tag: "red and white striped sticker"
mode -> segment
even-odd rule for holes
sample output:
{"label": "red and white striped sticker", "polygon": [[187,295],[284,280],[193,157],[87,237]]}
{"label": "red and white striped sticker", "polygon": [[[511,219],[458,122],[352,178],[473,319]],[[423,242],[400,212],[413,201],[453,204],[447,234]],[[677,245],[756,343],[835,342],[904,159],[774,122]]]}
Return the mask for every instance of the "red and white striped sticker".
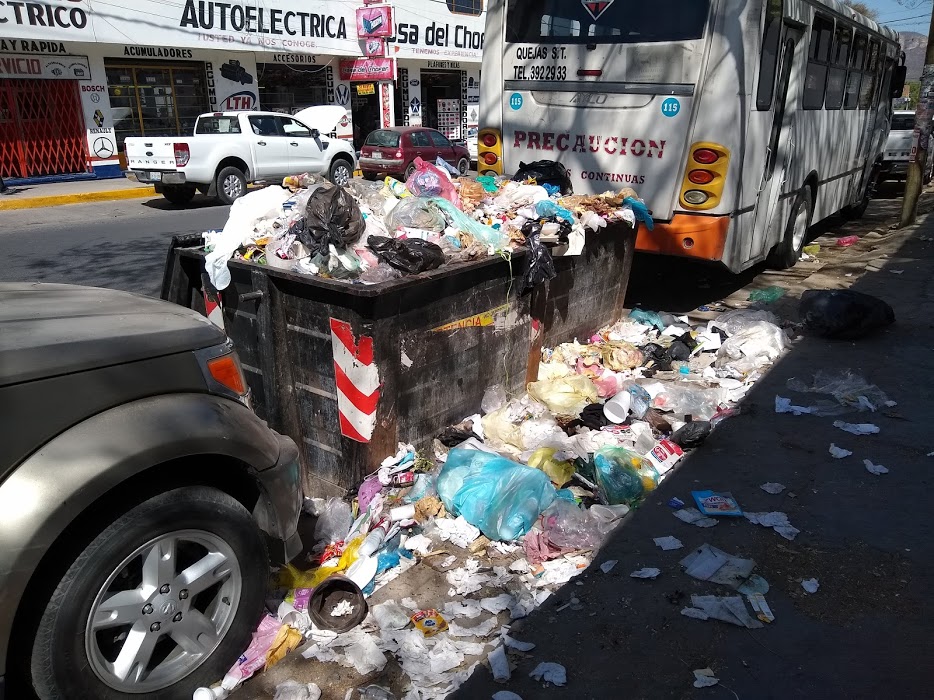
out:
{"label": "red and white striped sticker", "polygon": [[378,370],[373,358],[373,339],[363,335],[356,341],[349,323],[331,318],[330,323],[339,415],[340,429],[343,436],[361,442],[370,442],[375,426],[380,384]]}

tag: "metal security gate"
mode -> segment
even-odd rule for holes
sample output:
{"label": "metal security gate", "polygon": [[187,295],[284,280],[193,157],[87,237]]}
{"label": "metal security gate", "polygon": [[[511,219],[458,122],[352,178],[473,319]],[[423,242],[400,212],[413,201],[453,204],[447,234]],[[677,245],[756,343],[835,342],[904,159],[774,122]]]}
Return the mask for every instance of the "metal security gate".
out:
{"label": "metal security gate", "polygon": [[83,172],[87,171],[87,154],[84,125],[77,82],[68,80],[22,80],[2,79],[0,83],[0,177],[26,177]]}

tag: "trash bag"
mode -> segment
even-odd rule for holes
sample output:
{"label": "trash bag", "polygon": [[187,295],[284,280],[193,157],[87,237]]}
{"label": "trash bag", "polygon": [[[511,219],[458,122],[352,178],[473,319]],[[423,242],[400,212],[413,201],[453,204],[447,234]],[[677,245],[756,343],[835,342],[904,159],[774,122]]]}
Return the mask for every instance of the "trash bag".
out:
{"label": "trash bag", "polygon": [[335,497],[328,500],[323,511],[318,517],[315,527],[314,536],[316,541],[336,542],[344,540],[348,533],[353,522],[353,518],[350,505]]}
{"label": "trash bag", "polygon": [[500,384],[496,384],[488,387],[483,396],[481,403],[481,411],[485,414],[490,413],[500,408],[505,405],[508,399],[504,387]]}
{"label": "trash bag", "polygon": [[539,185],[547,184],[559,187],[562,195],[568,195],[573,194],[573,186],[567,168],[559,162],[548,160],[542,160],[527,164],[520,161],[520,166],[513,178],[514,181],[523,182],[532,179]]}
{"label": "trash bag", "polygon": [[561,488],[570,481],[576,471],[572,462],[555,458],[559,450],[549,447],[543,447],[535,450],[527,461],[528,466],[543,471],[557,488]]}
{"label": "trash bag", "polygon": [[634,321],[641,324],[649,326],[653,326],[659,330],[663,331],[668,326],[657,312],[634,308],[630,313],[630,317]]}
{"label": "trash bag", "polygon": [[590,515],[589,511],[583,509],[575,503],[562,499],[558,499],[543,513],[544,527],[550,543],[558,547],[578,550],[598,547],[602,540],[601,523]]}
{"label": "trash bag", "polygon": [[[600,488],[607,503],[611,505],[624,504],[632,504],[640,500],[646,492],[646,483],[640,472],[645,461],[640,455],[620,447],[603,447],[594,454],[595,475],[597,484]],[[658,476],[656,471],[655,481],[657,485]]]}
{"label": "trash bag", "polygon": [[556,490],[543,472],[482,451],[454,448],[449,452],[447,460],[438,477],[437,484],[438,492],[447,510],[456,515],[461,515],[491,540],[511,541],[526,534],[541,514],[556,499]]}
{"label": "trash bag", "polygon": [[414,159],[415,170],[405,183],[409,192],[416,197],[442,197],[458,207],[460,206],[459,196],[453,183],[447,174],[433,165],[424,161],[419,156]]}
{"label": "trash bag", "polygon": [[444,215],[437,206],[432,199],[420,197],[409,197],[399,202],[385,218],[386,228],[393,233],[402,228],[408,228],[421,229],[441,233],[447,228],[447,223]]}
{"label": "trash bag", "polygon": [[353,194],[359,203],[366,206],[369,210],[380,218],[386,215],[398,204],[399,200],[383,182],[375,182],[362,179],[352,179],[343,187]]}
{"label": "trash bag", "polygon": [[670,440],[682,448],[691,448],[700,446],[710,434],[712,429],[710,422],[706,421],[691,421],[683,426],[672,434]]}
{"label": "trash bag", "polygon": [[719,328],[723,330],[730,336],[734,335],[747,328],[759,321],[764,321],[778,326],[779,321],[778,317],[770,311],[766,310],[736,309],[722,314],[712,321],[710,325],[715,328]]}
{"label": "trash bag", "polygon": [[627,197],[623,200],[625,205],[630,206],[635,216],[638,220],[643,222],[648,230],[651,231],[654,229],[654,222],[649,210],[643,201],[632,197]]}
{"label": "trash bag", "polygon": [[586,406],[596,402],[599,397],[598,391],[591,380],[581,374],[552,380],[546,380],[530,383],[528,387],[529,396],[543,404],[554,414],[567,416],[578,417]]}
{"label": "trash bag", "polygon": [[804,393],[815,393],[831,396],[835,401],[809,407],[811,415],[834,416],[856,411],[876,411],[891,404],[888,396],[877,386],[870,383],[864,378],[847,370],[826,372],[822,370],[815,374],[812,384],[808,385],[800,379],[790,378],[786,384],[789,389]]}
{"label": "trash bag", "polygon": [[742,373],[747,374],[755,369],[759,369],[777,359],[788,346],[788,340],[783,330],[770,322],[756,321],[729,337],[718,351],[717,367],[731,367]]}
{"label": "trash bag", "polygon": [[370,236],[367,246],[379,257],[393,267],[405,273],[414,274],[434,269],[445,263],[444,253],[438,245],[418,239],[411,239],[401,240],[377,236]]}
{"label": "trash bag", "polygon": [[652,406],[663,411],[670,411],[678,417],[689,415],[707,420],[715,414],[722,397],[721,389],[708,389],[695,384],[685,383],[671,383],[665,385],[665,389],[654,397]]}
{"label": "trash bag", "polygon": [[574,224],[575,220],[573,215],[570,211],[554,202],[553,200],[542,200],[536,203],[535,208],[537,215],[541,218],[549,219],[556,218],[563,220],[570,224]]}
{"label": "trash bag", "polygon": [[644,358],[644,362],[645,366],[653,370],[664,371],[672,371],[672,363],[674,359],[667,348],[657,343],[648,343],[641,348]]}
{"label": "trash bag", "polygon": [[895,323],[895,312],[889,304],[876,297],[850,290],[808,290],[802,293],[799,309],[799,315],[804,324],[806,330],[820,336],[833,339],[856,339],[861,338],[874,331]]}
{"label": "trash bag", "polygon": [[498,250],[505,248],[509,242],[509,236],[502,230],[486,226],[471,218],[450,202],[442,198],[434,198],[430,200],[438,208],[443,211],[451,226],[471,236],[480,243]]}
{"label": "trash bag", "polygon": [[541,224],[537,222],[527,222],[521,230],[526,239],[526,243],[529,252],[525,257],[525,267],[519,287],[519,294],[526,294],[539,285],[557,276],[553,259],[549,250],[540,242]]}
{"label": "trash bag", "polygon": [[365,231],[365,224],[361,210],[351,194],[342,187],[334,186],[318,188],[310,197],[305,211],[304,226],[298,233],[298,238],[309,250],[312,256],[329,254],[328,246],[333,245],[338,248],[344,248],[359,239]]}

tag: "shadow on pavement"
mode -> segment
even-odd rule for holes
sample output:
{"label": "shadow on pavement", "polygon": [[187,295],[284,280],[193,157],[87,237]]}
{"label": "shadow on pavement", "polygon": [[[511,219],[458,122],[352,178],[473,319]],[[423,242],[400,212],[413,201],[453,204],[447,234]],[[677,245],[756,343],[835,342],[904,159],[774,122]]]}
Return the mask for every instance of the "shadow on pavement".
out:
{"label": "shadow on pavement", "polygon": [[168,200],[161,196],[142,202],[143,206],[153,209],[163,211],[173,211],[203,209],[227,206],[215,198],[197,194],[188,205],[180,206],[172,204]]}
{"label": "shadow on pavement", "polygon": [[[451,698],[486,698],[505,688],[527,699],[550,697],[599,698],[790,698],[929,697],[934,677],[930,592],[934,583],[934,540],[929,535],[932,432],[934,353],[934,287],[930,244],[920,238],[934,227],[933,221],[915,231],[892,256],[902,274],[890,274],[895,262],[860,279],[852,288],[882,297],[894,307],[898,323],[880,334],[851,343],[804,337],[748,395],[740,415],[727,421],[613,534],[586,573],[565,586],[534,613],[513,625],[511,635],[538,646],[520,659],[509,684],[496,684],[483,666]],[[680,615],[693,594],[733,595],[732,589],[688,578],[677,562],[705,541],[731,554],[752,558],[771,588],[766,597],[777,621],[757,631]],[[791,376],[808,380],[817,370],[851,368],[881,387],[899,405],[890,414],[854,414],[846,420],[879,424],[881,433],[857,438],[832,427],[833,418],[774,414],[774,395],[810,399],[789,392],[785,384]],[[692,490],[730,491],[747,511],[783,511],[801,532],[793,542],[743,519],[722,519],[715,528],[700,529],[677,520],[665,504],[674,495],[690,503]],[[567,688],[546,690],[528,676],[544,660],[567,667]],[[712,667],[720,685],[695,691],[692,670]],[[663,553],[651,540],[672,534],[684,543],[684,549]],[[663,570],[655,581],[629,578],[630,572],[649,565]],[[832,441],[855,453],[842,461],[831,459],[827,450]],[[861,463],[866,458],[889,467],[892,473],[874,477]],[[758,487],[765,482],[781,482],[787,490],[771,496]],[[820,581],[819,592],[808,596],[799,581],[813,577]],[[584,609],[556,611],[573,596]],[[610,558],[620,562],[606,575],[597,566]]]}

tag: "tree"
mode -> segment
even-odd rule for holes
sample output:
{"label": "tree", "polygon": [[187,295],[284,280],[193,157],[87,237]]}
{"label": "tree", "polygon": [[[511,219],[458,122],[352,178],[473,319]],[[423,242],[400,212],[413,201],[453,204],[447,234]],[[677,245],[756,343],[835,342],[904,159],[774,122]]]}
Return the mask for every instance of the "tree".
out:
{"label": "tree", "polygon": [[920,81],[908,81],[909,91],[909,101],[912,108],[916,108],[918,104],[920,96]]}
{"label": "tree", "polygon": [[843,0],[843,3],[855,11],[871,19],[875,20],[879,13],[874,9],[868,6],[866,3],[852,0]]}

